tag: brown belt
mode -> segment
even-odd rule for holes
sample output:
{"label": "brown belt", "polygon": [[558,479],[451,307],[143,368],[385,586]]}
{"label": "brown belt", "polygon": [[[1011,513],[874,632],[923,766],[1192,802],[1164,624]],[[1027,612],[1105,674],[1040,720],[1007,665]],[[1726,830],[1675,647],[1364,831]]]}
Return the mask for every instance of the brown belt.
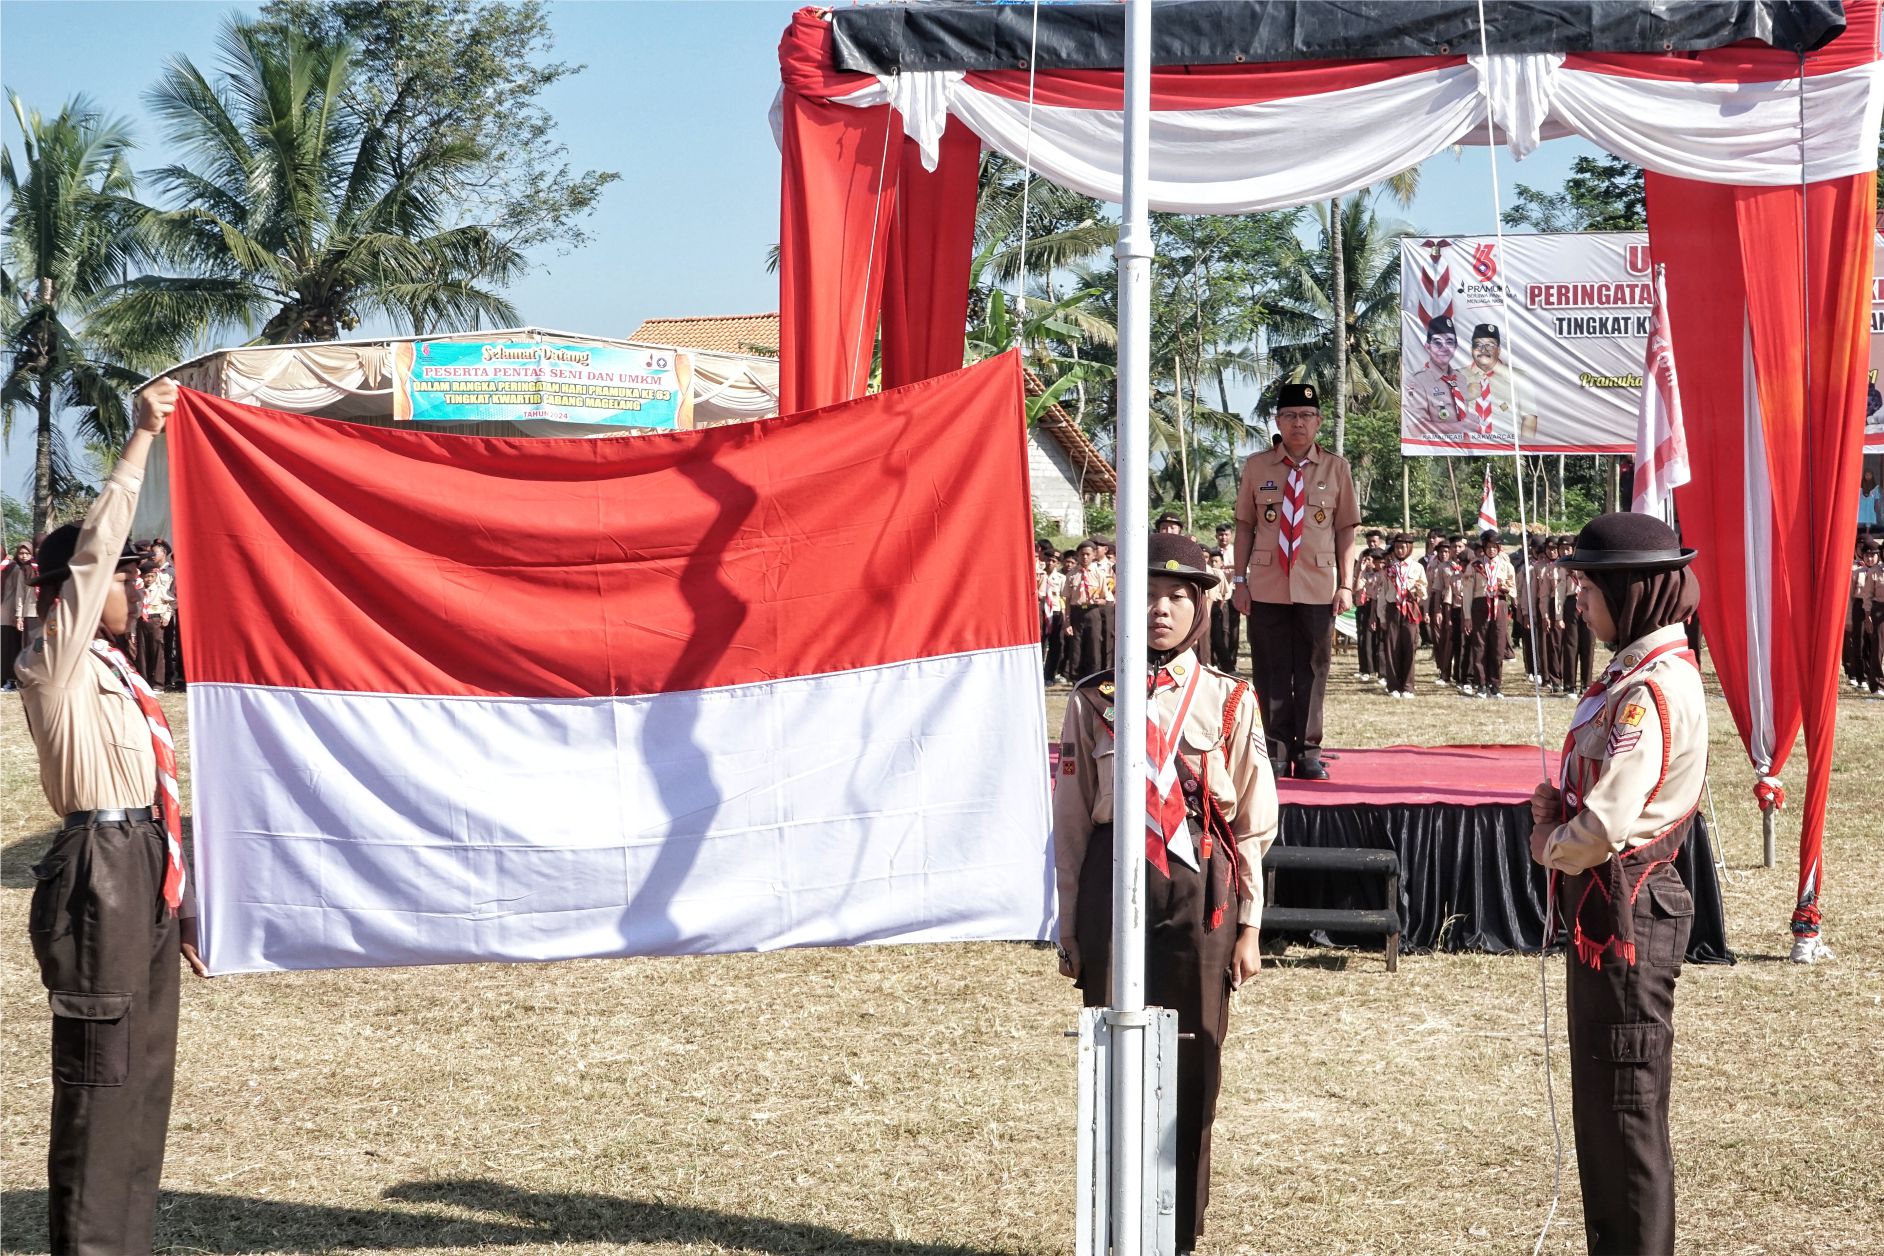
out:
{"label": "brown belt", "polygon": [[158,813],[151,807],[124,809],[102,809],[69,813],[64,818],[62,828],[67,829],[107,823],[145,822],[156,818]]}

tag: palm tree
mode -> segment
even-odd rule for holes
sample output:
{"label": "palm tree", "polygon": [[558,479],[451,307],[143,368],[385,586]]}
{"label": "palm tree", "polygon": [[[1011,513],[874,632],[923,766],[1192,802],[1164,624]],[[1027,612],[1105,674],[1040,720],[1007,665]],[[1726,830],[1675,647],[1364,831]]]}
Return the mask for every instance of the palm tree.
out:
{"label": "palm tree", "polygon": [[[1342,274],[1346,287],[1337,297],[1321,280],[1333,270],[1329,263],[1336,229],[1325,224],[1320,248],[1302,250],[1273,297],[1271,313],[1275,336],[1270,351],[1284,378],[1297,381],[1313,376],[1332,381],[1349,396],[1367,405],[1397,392],[1399,337],[1399,263],[1397,239],[1404,227],[1378,218],[1368,197],[1356,196],[1343,201],[1339,230],[1348,260]],[[1349,311],[1345,320],[1336,321],[1337,307]]]}
{"label": "palm tree", "polygon": [[114,322],[146,325],[179,345],[223,326],[260,327],[253,344],[333,339],[375,313],[417,334],[516,322],[514,307],[485,285],[502,286],[522,270],[523,257],[484,225],[448,225],[443,221],[449,190],[475,167],[477,155],[467,143],[439,145],[417,165],[394,171],[389,140],[378,119],[360,113],[349,88],[354,71],[351,46],[232,20],[223,33],[221,75],[214,82],[186,58],[175,58],[148,98],[183,160],[152,175],[172,208],[152,215],[147,227],[164,255],[187,273],[171,277],[145,276],[126,284],[110,311]]}
{"label": "palm tree", "polygon": [[0,185],[6,197],[4,266],[0,268],[0,319],[9,361],[0,396],[8,435],[17,409],[29,408],[37,418],[31,527],[36,536],[48,527],[56,499],[69,498],[74,477],[54,424],[59,412],[77,409],[76,431],[85,443],[116,447],[128,433],[126,394],[146,377],[138,368],[153,365],[149,339],[114,335],[98,318],[99,302],[142,256],[126,125],[102,116],[84,98],[74,98],[49,120],[11,95],[8,102],[21,134],[22,161],[17,164],[10,149],[0,153]]}
{"label": "palm tree", "polygon": [[[1330,288],[1336,299],[1334,314],[1336,324],[1347,324],[1350,308],[1344,303],[1348,286],[1346,279],[1346,241],[1341,201],[1337,196],[1328,202],[1325,219],[1329,226]],[[1339,456],[1345,452],[1345,432],[1348,395],[1345,338],[1337,338],[1335,358],[1335,451]],[[1384,186],[1403,208],[1409,208],[1419,186],[1419,168],[1415,165],[1389,177]]]}

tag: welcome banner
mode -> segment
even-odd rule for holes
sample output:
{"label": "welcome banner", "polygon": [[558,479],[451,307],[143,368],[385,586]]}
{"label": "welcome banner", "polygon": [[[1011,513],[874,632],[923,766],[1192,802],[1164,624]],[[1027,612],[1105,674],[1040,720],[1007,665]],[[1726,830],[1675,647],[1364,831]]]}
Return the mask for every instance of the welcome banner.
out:
{"label": "welcome banner", "polygon": [[1023,409],[1018,359],[1010,354],[964,371],[818,411],[753,424],[613,440],[490,439],[373,428],[260,410],[186,391],[169,434],[189,676],[196,865],[207,955],[215,972],[733,951],[791,946],[1046,937],[1052,897]]}

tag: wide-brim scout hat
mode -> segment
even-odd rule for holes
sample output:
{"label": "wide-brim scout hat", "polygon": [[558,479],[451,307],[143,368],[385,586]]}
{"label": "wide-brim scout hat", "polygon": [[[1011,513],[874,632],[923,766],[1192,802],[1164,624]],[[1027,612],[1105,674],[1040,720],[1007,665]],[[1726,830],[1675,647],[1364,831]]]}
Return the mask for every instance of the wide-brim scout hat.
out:
{"label": "wide-brim scout hat", "polygon": [[1695,549],[1681,547],[1678,536],[1666,523],[1652,516],[1633,512],[1611,512],[1595,517],[1577,534],[1572,552],[1568,558],[1560,560],[1563,565],[1577,570],[1670,569],[1685,567],[1695,556]]}
{"label": "wide-brim scout hat", "polygon": [[[61,526],[47,535],[37,551],[39,570],[31,582],[37,585],[50,585],[62,582],[70,576],[69,565],[76,551],[82,524],[72,522]],[[119,567],[138,564],[143,558],[127,540],[117,563]]]}
{"label": "wide-brim scout hat", "polygon": [[1200,544],[1186,534],[1154,533],[1148,537],[1148,574],[1181,579],[1206,589],[1214,587],[1219,583],[1219,574],[1209,569],[1208,556]]}
{"label": "wide-brim scout hat", "polygon": [[1402,531],[1394,534],[1388,539],[1389,546],[1404,544],[1413,545],[1417,543],[1415,536],[1409,532]]}
{"label": "wide-brim scout hat", "polygon": [[1154,529],[1161,529],[1170,524],[1174,524],[1183,527],[1183,521],[1180,517],[1170,513],[1166,513],[1158,517],[1154,523]]}

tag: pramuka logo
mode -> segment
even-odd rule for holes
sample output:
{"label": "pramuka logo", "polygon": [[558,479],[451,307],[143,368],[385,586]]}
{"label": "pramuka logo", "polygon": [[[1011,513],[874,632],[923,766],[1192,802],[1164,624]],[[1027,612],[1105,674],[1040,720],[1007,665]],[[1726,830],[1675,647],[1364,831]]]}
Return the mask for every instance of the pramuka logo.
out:
{"label": "pramuka logo", "polygon": [[1471,267],[1474,273],[1481,280],[1488,283],[1494,281],[1498,274],[1498,266],[1495,255],[1495,242],[1480,243],[1475,249],[1471,261]]}

